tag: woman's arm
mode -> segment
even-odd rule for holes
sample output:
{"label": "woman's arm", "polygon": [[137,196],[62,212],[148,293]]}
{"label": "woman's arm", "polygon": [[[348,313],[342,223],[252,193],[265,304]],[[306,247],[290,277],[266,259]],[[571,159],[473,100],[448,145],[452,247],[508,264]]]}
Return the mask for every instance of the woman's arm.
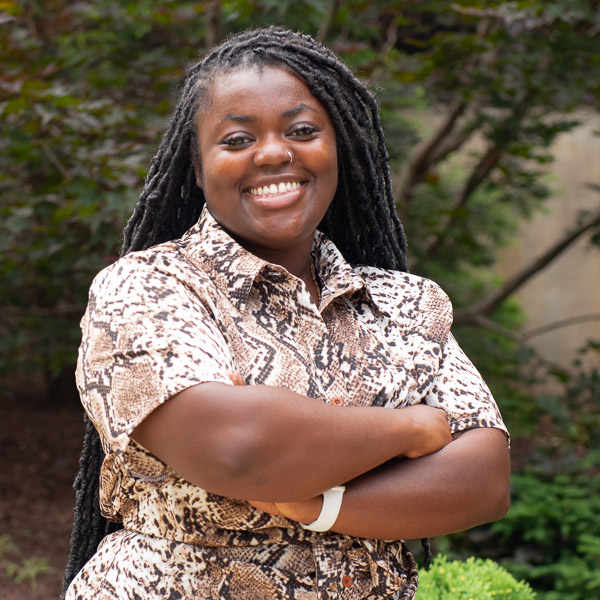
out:
{"label": "woman's arm", "polygon": [[398,456],[418,457],[433,453],[452,441],[445,411],[424,405],[411,406],[400,410],[376,407],[337,407],[289,391],[263,385],[233,386],[217,383],[203,383],[181,392],[150,414],[132,433],[133,438],[189,481],[211,492],[231,497],[277,502],[314,498],[330,487],[349,481]]}
{"label": "woman's arm", "polygon": [[[505,433],[497,429],[477,428],[457,434],[454,441],[436,452],[420,458],[395,461],[370,471],[347,484],[340,513],[331,531],[362,537],[389,539],[410,539],[443,535],[502,518],[508,510],[510,465]],[[276,504],[250,502],[255,506],[273,514],[279,514],[304,523],[315,521],[321,509],[321,496],[304,502]]]}

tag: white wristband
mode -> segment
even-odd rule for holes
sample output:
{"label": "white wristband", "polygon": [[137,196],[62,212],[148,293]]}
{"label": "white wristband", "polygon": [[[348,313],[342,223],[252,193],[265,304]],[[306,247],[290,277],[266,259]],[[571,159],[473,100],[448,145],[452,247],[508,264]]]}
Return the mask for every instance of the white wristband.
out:
{"label": "white wristband", "polygon": [[345,486],[336,486],[323,493],[323,502],[320,514],[316,520],[309,524],[299,523],[305,529],[320,532],[328,531],[334,524],[338,517],[341,508],[343,496],[345,490]]}

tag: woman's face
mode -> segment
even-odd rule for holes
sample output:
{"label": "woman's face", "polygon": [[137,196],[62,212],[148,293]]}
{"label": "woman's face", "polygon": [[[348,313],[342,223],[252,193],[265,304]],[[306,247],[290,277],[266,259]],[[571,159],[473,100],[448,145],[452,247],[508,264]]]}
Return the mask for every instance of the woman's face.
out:
{"label": "woman's face", "polygon": [[217,222],[246,248],[262,258],[283,264],[286,256],[308,256],[315,230],[328,208],[336,191],[338,176],[335,132],[325,108],[309,91],[305,82],[282,68],[270,67],[262,69],[244,69],[217,76],[211,85],[208,102],[199,112],[197,132],[200,164],[196,164],[197,185],[203,189],[208,208]]}

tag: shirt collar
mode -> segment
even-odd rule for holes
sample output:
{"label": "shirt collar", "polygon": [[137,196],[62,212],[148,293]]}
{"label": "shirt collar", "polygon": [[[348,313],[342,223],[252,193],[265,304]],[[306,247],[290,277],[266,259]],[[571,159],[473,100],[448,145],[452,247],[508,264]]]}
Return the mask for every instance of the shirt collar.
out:
{"label": "shirt collar", "polygon": [[345,294],[359,293],[372,304],[374,303],[364,279],[359,275],[355,271],[345,259],[334,243],[321,232],[316,230],[312,251],[321,285],[322,302],[321,309],[325,308],[335,297]]}
{"label": "shirt collar", "polygon": [[[205,206],[197,223],[186,232],[179,242],[180,251],[191,264],[207,273],[216,286],[231,299],[233,303],[240,311],[244,310],[248,295],[257,276],[265,270],[291,276],[286,269],[278,265],[266,262],[245,249],[228,234],[216,221]],[[346,261],[335,245],[322,232],[316,231],[312,251],[322,289],[322,309],[336,297],[356,292],[363,293],[368,300],[374,304],[364,281]]]}

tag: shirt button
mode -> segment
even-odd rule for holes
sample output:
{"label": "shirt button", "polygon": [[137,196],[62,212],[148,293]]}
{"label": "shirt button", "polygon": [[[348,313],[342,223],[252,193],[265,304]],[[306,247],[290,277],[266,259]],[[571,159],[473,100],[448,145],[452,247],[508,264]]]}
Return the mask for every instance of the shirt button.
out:
{"label": "shirt button", "polygon": [[344,401],[343,398],[339,397],[334,397],[331,402],[334,405],[338,406],[342,406],[344,405]]}
{"label": "shirt button", "polygon": [[344,576],[342,579],[342,585],[347,588],[348,588],[352,587],[353,583],[353,578],[350,576]]}

